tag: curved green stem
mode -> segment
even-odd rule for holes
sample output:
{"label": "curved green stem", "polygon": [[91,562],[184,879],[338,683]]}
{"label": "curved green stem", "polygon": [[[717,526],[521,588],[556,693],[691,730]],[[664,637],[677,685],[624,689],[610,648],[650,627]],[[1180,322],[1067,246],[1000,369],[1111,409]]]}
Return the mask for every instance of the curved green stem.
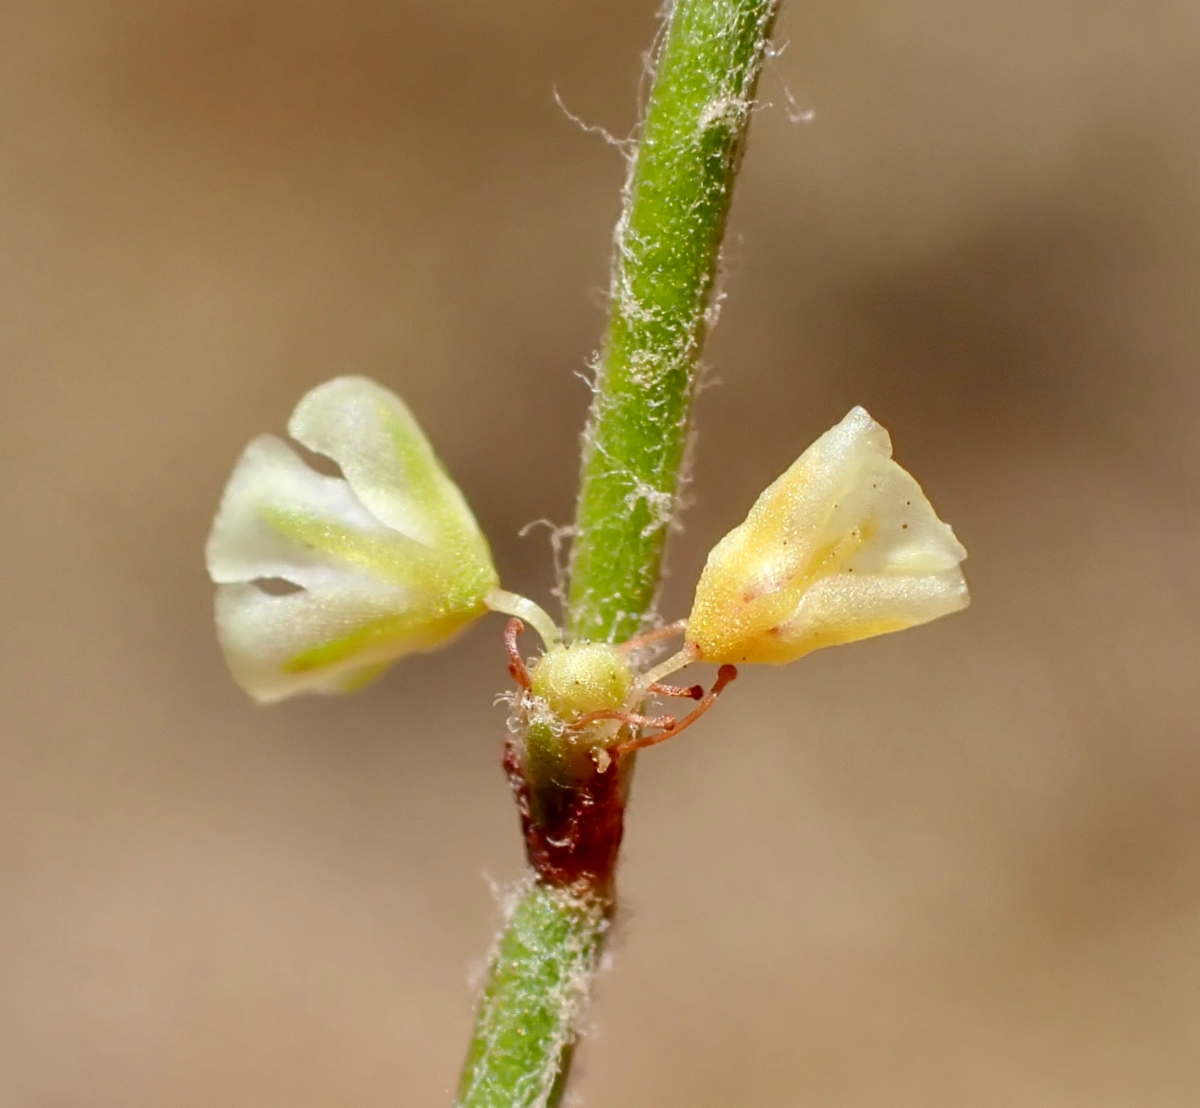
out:
{"label": "curved green stem", "polygon": [[[674,512],[699,357],[710,313],[720,245],[776,0],[678,0],[669,16],[655,63],[655,75],[615,237],[610,316],[587,427],[571,567],[569,622],[574,637],[617,642],[634,636],[650,613],[660,577],[665,541]],[[562,1095],[584,1002],[613,906],[612,873],[591,875],[590,890],[556,888],[553,874],[535,875],[498,942],[458,1096],[458,1108],[555,1108]],[[599,829],[598,841],[619,844],[624,789],[599,810],[614,824]]]}

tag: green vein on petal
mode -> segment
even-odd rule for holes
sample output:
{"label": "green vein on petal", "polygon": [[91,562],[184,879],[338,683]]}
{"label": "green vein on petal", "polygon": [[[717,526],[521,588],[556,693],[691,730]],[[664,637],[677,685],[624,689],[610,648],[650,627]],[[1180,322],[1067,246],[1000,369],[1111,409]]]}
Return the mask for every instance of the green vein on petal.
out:
{"label": "green vein on petal", "polygon": [[438,561],[432,550],[397,532],[385,535],[367,534],[310,512],[266,506],[263,510],[263,518],[281,534],[347,564],[367,571],[394,584],[414,588],[430,586],[438,577]]}

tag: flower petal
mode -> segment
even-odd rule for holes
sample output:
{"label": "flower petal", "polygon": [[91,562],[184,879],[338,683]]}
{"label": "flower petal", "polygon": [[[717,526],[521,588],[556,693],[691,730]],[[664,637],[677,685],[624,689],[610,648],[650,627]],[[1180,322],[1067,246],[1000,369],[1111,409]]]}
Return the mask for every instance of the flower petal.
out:
{"label": "flower petal", "polygon": [[[486,610],[484,598],[499,583],[488,546],[459,490],[446,474],[401,400],[364,378],[340,378],[314,389],[299,403],[290,425],[300,442],[338,461],[347,477],[326,477],[311,469],[288,444],[272,436],[259,436],[248,445],[229,480],[207,544],[208,569],[218,586],[216,604],[217,633],[235,679],[258,700],[270,702],[300,691],[347,691],[365,684],[397,656],[441,645]],[[301,588],[281,596],[259,586],[268,579],[282,579]]]}
{"label": "flower petal", "polygon": [[821,647],[844,644],[911,627],[928,622],[966,607],[970,601],[962,572],[956,567],[942,573],[915,576],[838,574],[818,580],[805,592],[795,613],[778,631],[778,654],[766,649],[762,661],[783,663],[794,660]]}
{"label": "flower petal", "polygon": [[251,441],[240,458],[227,485],[207,543],[205,559],[213,582],[228,583],[278,578],[304,586],[317,586],[345,567],[319,546],[288,532],[287,520],[308,520],[328,535],[339,529],[347,533],[364,536],[395,547],[394,561],[411,542],[396,534],[367,511],[344,480],[319,474],[302,461],[290,446],[273,435],[262,435]]}
{"label": "flower petal", "polygon": [[305,446],[336,461],[356,495],[377,518],[400,533],[431,546],[448,537],[483,541],[473,516],[460,491],[446,473],[407,406],[396,395],[366,377],[339,377],[314,388],[300,401],[289,422],[289,434]]}
{"label": "flower petal", "polygon": [[256,700],[266,704],[300,692],[342,692],[363,686],[398,656],[440,646],[483,611],[434,613],[432,617],[422,599],[399,587],[358,577],[325,582],[320,588],[273,596],[252,584],[220,585],[216,597],[216,621],[219,640],[234,679]]}
{"label": "flower petal", "polygon": [[958,565],[967,555],[949,527],[940,521],[917,482],[892,459],[888,433],[861,408],[855,408],[836,426],[819,438],[758,500],[743,523],[728,534],[710,553],[697,593],[686,636],[708,661],[785,663],[821,646],[847,642],[919,624],[966,606],[969,597]]}

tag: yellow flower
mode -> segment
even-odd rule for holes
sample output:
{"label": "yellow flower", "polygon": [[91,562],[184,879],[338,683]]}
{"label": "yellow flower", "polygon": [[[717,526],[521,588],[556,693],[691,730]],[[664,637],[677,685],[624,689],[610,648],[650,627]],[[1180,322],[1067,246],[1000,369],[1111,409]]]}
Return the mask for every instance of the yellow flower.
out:
{"label": "yellow flower", "polygon": [[[316,473],[281,439],[265,434],[250,442],[229,480],[207,544],[207,565],[217,587],[216,620],[219,639],[233,676],[257,701],[270,702],[300,692],[339,692],[361,687],[402,654],[438,647],[487,610],[485,599],[498,583],[489,548],[461,492],[446,473],[409,410],[396,395],[363,377],[339,377],[315,388],[300,401],[289,422],[289,434],[302,445],[337,462],[345,478]],[[287,582],[290,592],[260,587],[268,581]]]}
{"label": "yellow flower", "polygon": [[959,564],[967,555],[948,525],[940,521],[915,479],[892,460],[889,434],[858,406],[836,426],[816,440],[787,471],[763,492],[743,523],[725,536],[709,554],[688,622],[686,641],[703,660],[716,663],[786,663],[821,647],[846,643],[924,623],[966,607],[970,599]]}

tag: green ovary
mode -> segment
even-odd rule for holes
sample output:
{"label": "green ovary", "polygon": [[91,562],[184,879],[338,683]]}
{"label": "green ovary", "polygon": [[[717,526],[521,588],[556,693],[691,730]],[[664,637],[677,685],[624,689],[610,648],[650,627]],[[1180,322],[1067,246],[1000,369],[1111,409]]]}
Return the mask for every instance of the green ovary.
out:
{"label": "green ovary", "polygon": [[532,673],[532,692],[546,701],[554,715],[566,721],[600,710],[619,710],[623,708],[633,683],[633,676],[625,657],[613,646],[603,643],[578,642],[549,652],[538,661]]}
{"label": "green ovary", "polygon": [[531,675],[532,693],[545,707],[532,713],[526,736],[526,769],[531,781],[543,786],[550,784],[565,785],[593,770],[592,750],[612,740],[615,724],[601,720],[576,731],[566,726],[593,712],[624,710],[631,692],[634,678],[625,656],[610,644],[581,642],[551,650],[538,661]]}

